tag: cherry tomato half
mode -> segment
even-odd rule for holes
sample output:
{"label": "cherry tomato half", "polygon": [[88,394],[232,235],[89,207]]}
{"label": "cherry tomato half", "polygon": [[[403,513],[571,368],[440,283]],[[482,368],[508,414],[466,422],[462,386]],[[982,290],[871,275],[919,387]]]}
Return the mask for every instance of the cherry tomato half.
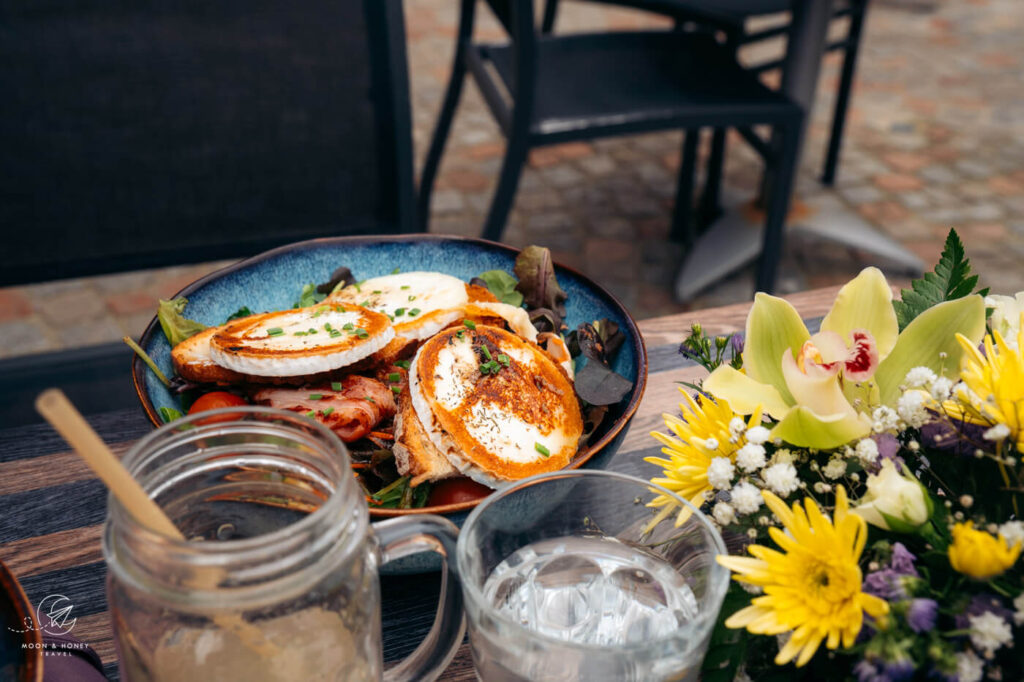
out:
{"label": "cherry tomato half", "polygon": [[441,481],[433,485],[427,501],[427,506],[438,506],[473,501],[477,500],[490,494],[494,490],[467,478],[456,478]]}
{"label": "cherry tomato half", "polygon": [[[244,398],[229,392],[223,391],[214,391],[203,395],[195,400],[188,411],[189,415],[201,412],[221,408],[236,406],[243,406],[248,404]],[[231,421],[237,417],[237,415],[229,414],[224,415],[200,421],[200,424],[216,423],[226,421]]]}

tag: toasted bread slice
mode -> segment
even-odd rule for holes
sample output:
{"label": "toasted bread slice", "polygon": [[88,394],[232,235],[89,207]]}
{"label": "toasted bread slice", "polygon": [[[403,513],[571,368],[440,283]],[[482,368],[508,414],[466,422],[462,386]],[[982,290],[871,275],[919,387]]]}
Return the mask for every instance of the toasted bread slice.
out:
{"label": "toasted bread slice", "polygon": [[356,284],[350,285],[332,293],[326,300],[362,306],[388,316],[392,321],[396,335],[414,340],[427,339],[461,317],[461,308],[468,301],[467,284],[460,279],[436,272],[409,272],[372,278]]}
{"label": "toasted bread slice", "polygon": [[322,303],[310,307],[250,316],[229,323],[218,329],[210,338],[210,356],[218,365],[244,374],[284,377],[315,374],[350,365],[385,347],[394,337],[395,333],[386,315],[359,306],[340,303]]}
{"label": "toasted bread slice", "polygon": [[399,398],[398,411],[394,420],[394,431],[395,439],[393,450],[399,474],[413,476],[409,485],[416,486],[425,481],[436,481],[455,476],[459,473],[446,457],[433,443],[425,431],[412,405],[409,394],[406,390]]}
{"label": "toasted bread slice", "polygon": [[410,366],[409,391],[413,407],[431,441],[462,474],[493,488],[504,482],[565,467],[575,455],[583,428],[581,411],[570,380],[553,359],[538,346],[498,327],[478,326],[474,329],[449,329],[423,343]]}

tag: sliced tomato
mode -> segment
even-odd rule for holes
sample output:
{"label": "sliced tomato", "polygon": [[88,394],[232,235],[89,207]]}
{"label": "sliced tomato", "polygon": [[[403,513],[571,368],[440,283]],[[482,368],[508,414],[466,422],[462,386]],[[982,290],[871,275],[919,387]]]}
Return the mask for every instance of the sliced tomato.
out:
{"label": "sliced tomato", "polygon": [[[214,391],[203,395],[194,401],[188,412],[190,415],[201,412],[222,408],[248,405],[247,401],[243,398],[235,394],[224,391]],[[200,421],[199,423],[204,424],[215,423],[234,420],[238,416],[233,414],[225,414],[225,415],[214,417]]]}
{"label": "sliced tomato", "polygon": [[488,495],[494,491],[490,488],[467,478],[454,478],[441,481],[433,485],[427,501],[427,506],[436,506],[475,501]]}

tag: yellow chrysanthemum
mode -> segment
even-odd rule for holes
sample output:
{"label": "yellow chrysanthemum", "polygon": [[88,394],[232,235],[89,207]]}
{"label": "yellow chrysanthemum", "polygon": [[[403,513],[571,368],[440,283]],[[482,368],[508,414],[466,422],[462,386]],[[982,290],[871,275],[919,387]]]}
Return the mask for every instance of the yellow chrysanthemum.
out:
{"label": "yellow chrysanthemum", "polygon": [[796,659],[796,666],[807,664],[822,642],[830,649],[852,646],[862,626],[864,612],[877,619],[887,614],[890,609],[885,601],[862,591],[862,576],[858,561],[866,542],[867,528],[863,518],[849,512],[845,490],[841,486],[837,488],[834,525],[819,509],[811,498],[805,499],[806,510],[797,502],[789,509],[780,498],[764,490],[763,498],[788,531],[773,527],[768,531],[782,552],[760,545],[752,545],[747,548],[753,557],[718,556],[718,563],[740,574],[733,579],[764,588],[764,595],[752,599],[751,605],[732,615],[725,623],[730,628],[745,628],[752,633],[770,635],[790,632],[791,636],[775,658],[776,664],[782,665]]}
{"label": "yellow chrysanthemum", "polygon": [[[730,430],[730,423],[737,415],[726,400],[709,398],[702,396],[699,403],[683,389],[679,388],[686,402],[680,405],[681,417],[664,413],[664,422],[676,437],[653,431],[652,436],[664,445],[662,452],[669,458],[649,457],[645,461],[662,467],[664,477],[651,479],[652,483],[662,486],[676,493],[698,507],[704,503],[706,494],[714,489],[708,479],[708,469],[715,457],[726,457],[735,462],[737,450],[747,443],[742,436],[734,436]],[[670,514],[676,504],[671,498],[659,494],[648,506],[664,508],[657,518],[658,522]],[[745,422],[750,429],[761,423],[761,409],[756,409]],[[690,515],[689,509],[683,507],[677,519],[677,525],[681,525]]]}
{"label": "yellow chrysanthemum", "polygon": [[1013,565],[1021,554],[1022,546],[1020,542],[1011,547],[1002,535],[996,537],[982,530],[973,529],[973,522],[969,521],[964,523],[957,523],[952,530],[953,541],[947,550],[951,566],[958,572],[982,580],[1000,575]]}
{"label": "yellow chrysanthemum", "polygon": [[957,334],[957,339],[965,351],[963,358],[960,375],[968,390],[958,392],[955,401],[947,401],[944,406],[949,414],[975,424],[988,425],[1002,424],[1009,428],[1010,434],[1009,439],[1016,444],[1018,451],[1024,451],[1024,328],[1017,334],[1017,349],[1010,348],[998,331],[984,338],[984,355],[965,337]]}

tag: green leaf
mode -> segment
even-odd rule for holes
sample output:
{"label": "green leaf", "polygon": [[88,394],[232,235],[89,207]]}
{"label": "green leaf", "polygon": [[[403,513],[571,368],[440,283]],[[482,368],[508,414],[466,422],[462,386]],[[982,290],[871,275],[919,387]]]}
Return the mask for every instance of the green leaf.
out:
{"label": "green leaf", "polygon": [[164,334],[172,347],[206,329],[206,325],[184,317],[183,312],[187,303],[187,298],[180,297],[169,301],[160,299],[158,305],[157,316]]}
{"label": "green leaf", "polygon": [[524,299],[523,294],[515,290],[518,284],[518,280],[507,272],[500,270],[491,270],[481,273],[479,276],[485,283],[488,290],[498,298],[501,302],[518,307],[522,305]]}
{"label": "green leaf", "polygon": [[226,318],[225,322],[229,322],[233,320],[249,316],[253,314],[251,310],[247,306],[243,306]]}
{"label": "green leaf", "polygon": [[167,407],[160,407],[159,410],[160,417],[165,424],[181,418],[182,414],[179,410]]}
{"label": "green leaf", "polygon": [[[973,292],[978,282],[978,275],[970,275],[971,269],[969,261],[965,255],[963,244],[955,230],[951,229],[947,237],[942,254],[933,272],[925,273],[922,278],[912,281],[910,289],[902,289],[900,301],[893,301],[893,306],[896,312],[900,331],[904,329],[920,314],[939,303],[965,297]],[[976,292],[983,296],[987,295],[989,289],[985,288]]]}
{"label": "green leaf", "polygon": [[327,294],[319,292],[315,283],[308,283],[302,287],[299,299],[293,304],[293,308],[302,308],[314,305],[325,299]]}

